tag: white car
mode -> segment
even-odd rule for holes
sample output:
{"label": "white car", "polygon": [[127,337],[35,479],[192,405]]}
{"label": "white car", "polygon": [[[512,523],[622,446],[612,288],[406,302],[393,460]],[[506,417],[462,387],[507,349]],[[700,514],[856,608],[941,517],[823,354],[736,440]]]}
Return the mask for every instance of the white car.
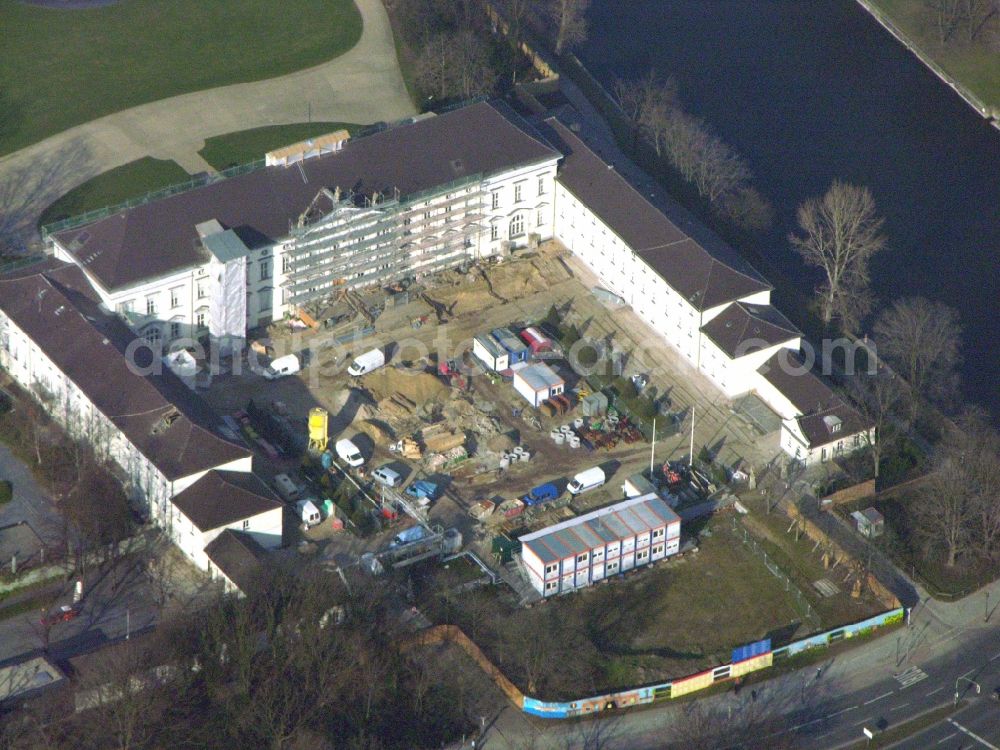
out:
{"label": "white car", "polygon": [[400,483],[401,476],[398,472],[392,469],[387,466],[383,466],[375,470],[372,475],[373,479],[379,483],[387,487],[395,487]]}

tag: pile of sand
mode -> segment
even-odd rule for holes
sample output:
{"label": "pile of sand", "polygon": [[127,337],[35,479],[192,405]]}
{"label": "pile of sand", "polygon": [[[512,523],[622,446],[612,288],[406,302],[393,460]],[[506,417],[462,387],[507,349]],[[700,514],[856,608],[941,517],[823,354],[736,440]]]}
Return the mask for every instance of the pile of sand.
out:
{"label": "pile of sand", "polygon": [[429,373],[408,371],[391,367],[385,367],[365,377],[365,385],[379,402],[398,393],[418,406],[431,401],[444,401],[449,395],[450,389],[435,376]]}

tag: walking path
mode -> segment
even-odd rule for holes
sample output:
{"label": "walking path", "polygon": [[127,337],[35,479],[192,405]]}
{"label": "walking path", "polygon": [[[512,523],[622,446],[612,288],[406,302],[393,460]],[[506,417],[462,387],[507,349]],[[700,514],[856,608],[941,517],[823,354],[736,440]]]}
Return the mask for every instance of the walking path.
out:
{"label": "walking path", "polygon": [[215,88],[169,98],[118,112],[65,131],[0,159],[0,211],[10,215],[0,222],[0,238],[19,248],[37,240],[35,226],[43,208],[72,188],[105,171],[146,156],[174,160],[192,174],[210,169],[197,152],[208,137],[263,126],[312,121],[367,123],[396,120],[415,113],[397,62],[391,26],[381,0],[355,0],[363,19],[363,33],[357,45],[339,57],[315,67],[268,80]]}

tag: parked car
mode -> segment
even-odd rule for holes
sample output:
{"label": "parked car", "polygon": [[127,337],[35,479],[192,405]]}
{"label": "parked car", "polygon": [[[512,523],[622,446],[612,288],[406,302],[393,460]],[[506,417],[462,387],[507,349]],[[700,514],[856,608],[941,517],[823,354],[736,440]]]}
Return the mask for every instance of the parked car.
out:
{"label": "parked car", "polygon": [[354,377],[358,377],[377,369],[385,365],[386,361],[385,352],[381,349],[373,349],[357,357],[348,368],[348,373]]}
{"label": "parked car", "polygon": [[387,466],[383,466],[375,470],[372,474],[373,479],[377,482],[387,487],[395,487],[400,481],[401,477],[400,473]]}
{"label": "parked car", "polygon": [[576,495],[598,487],[604,484],[606,480],[606,476],[603,470],[599,467],[593,467],[575,475],[568,485],[567,489],[571,494]]}
{"label": "parked car", "polygon": [[356,468],[362,466],[365,460],[358,447],[350,439],[341,439],[336,442],[335,446],[335,450],[338,457],[352,467]]}
{"label": "parked car", "polygon": [[69,605],[62,605],[56,610],[45,615],[40,619],[43,626],[50,627],[58,623],[70,621],[79,616],[82,606],[79,602]]}
{"label": "parked car", "polygon": [[523,501],[526,506],[532,506],[541,504],[558,498],[560,494],[555,484],[547,483],[531,489],[523,498]]}
{"label": "parked car", "polygon": [[300,362],[298,358],[295,354],[291,354],[275,359],[263,372],[263,376],[269,380],[274,380],[299,372],[301,368]]}

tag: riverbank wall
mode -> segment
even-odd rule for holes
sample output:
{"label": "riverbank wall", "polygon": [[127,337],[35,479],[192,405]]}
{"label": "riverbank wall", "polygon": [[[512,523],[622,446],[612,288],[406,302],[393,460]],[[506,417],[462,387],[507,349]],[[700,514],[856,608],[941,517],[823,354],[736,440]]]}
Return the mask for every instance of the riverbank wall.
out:
{"label": "riverbank wall", "polygon": [[881,10],[869,0],[857,0],[860,6],[864,9],[941,80],[951,88],[971,107],[994,127],[1000,130],[1000,107],[992,109],[961,83],[949,74],[926,53]]}

